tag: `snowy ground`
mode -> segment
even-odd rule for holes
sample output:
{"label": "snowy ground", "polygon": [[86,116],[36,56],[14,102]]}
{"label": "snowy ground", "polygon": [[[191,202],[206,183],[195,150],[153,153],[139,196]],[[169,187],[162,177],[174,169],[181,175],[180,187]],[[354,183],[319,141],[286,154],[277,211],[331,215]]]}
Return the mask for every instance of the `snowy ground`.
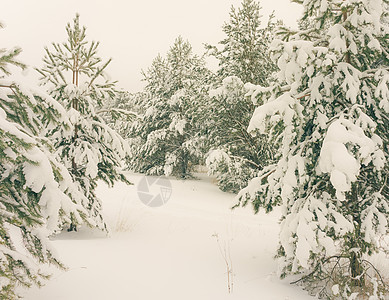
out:
{"label": "snowy ground", "polygon": [[[50,281],[41,289],[35,288],[25,291],[24,296],[27,300],[64,299],[68,300],[131,299],[139,300],[148,299],[177,299],[216,300],[220,299],[259,300],[294,300],[314,299],[298,287],[290,285],[287,281],[280,281],[275,274],[277,265],[273,258],[277,244],[278,224],[279,211],[266,215],[262,213],[254,215],[251,208],[239,208],[233,211],[229,209],[234,203],[234,196],[220,191],[206,176],[202,175],[200,180],[181,181],[172,179],[172,196],[167,204],[158,208],[150,208],[141,203],[137,194],[137,184],[144,177],[140,175],[128,175],[134,186],[127,186],[120,183],[109,189],[104,183],[98,186],[98,195],[103,201],[103,210],[108,224],[111,228],[111,236],[107,237],[98,232],[82,229],[76,233],[63,233],[53,241],[63,262],[68,266],[68,272],[56,271]],[[226,258],[232,263],[233,273],[233,292],[229,295],[227,281],[226,264],[223,258],[224,249],[231,256]]]}

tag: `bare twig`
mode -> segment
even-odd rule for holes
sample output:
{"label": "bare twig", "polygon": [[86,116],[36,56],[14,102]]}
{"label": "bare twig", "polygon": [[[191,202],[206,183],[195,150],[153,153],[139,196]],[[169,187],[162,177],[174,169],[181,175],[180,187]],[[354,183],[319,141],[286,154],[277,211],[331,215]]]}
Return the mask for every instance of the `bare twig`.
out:
{"label": "bare twig", "polygon": [[382,277],[380,273],[377,269],[372,263],[367,260],[362,260],[362,262],[364,262],[370,265],[374,270],[380,279],[380,280],[382,283],[385,288],[386,286],[386,284]]}
{"label": "bare twig", "polygon": [[220,253],[226,265],[227,282],[228,292],[231,293],[233,292],[233,284],[234,286],[233,279],[233,269],[232,265],[231,252],[230,245],[228,242],[227,246],[225,241],[222,249],[218,234],[215,233],[213,236],[216,237]]}

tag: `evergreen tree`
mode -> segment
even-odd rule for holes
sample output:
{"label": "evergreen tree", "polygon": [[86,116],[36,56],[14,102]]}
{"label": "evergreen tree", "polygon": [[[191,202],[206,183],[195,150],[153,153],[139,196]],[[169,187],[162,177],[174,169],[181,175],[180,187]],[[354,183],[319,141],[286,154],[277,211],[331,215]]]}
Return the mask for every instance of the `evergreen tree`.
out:
{"label": "evergreen tree", "polygon": [[[112,59],[104,62],[97,55],[99,42],[87,42],[86,37],[86,27],[80,27],[78,14],[72,24],[68,23],[66,27],[68,39],[64,44],[52,43],[53,50],[45,49],[44,66],[37,71],[42,75],[41,80],[42,84],[46,86],[52,96],[66,107],[70,116],[71,122],[71,133],[62,127],[58,127],[48,133],[49,137],[54,143],[63,162],[71,173],[73,180],[77,182],[89,201],[83,204],[95,220],[98,228],[105,228],[100,211],[102,205],[95,195],[96,181],[100,179],[111,185],[117,180],[128,182],[120,170],[121,162],[128,153],[128,145],[120,136],[105,123],[99,111],[108,101],[116,96],[115,82],[109,81],[105,70]],[[72,225],[70,230],[76,229]]]}
{"label": "evergreen tree", "polygon": [[179,36],[169,51],[166,59],[159,56],[153,61],[151,66],[144,75],[147,85],[145,89],[145,97],[143,105],[145,112],[141,120],[135,121],[132,130],[132,155],[128,165],[136,171],[156,175],[173,175],[184,178],[190,176],[190,165],[197,162],[202,155],[199,147],[202,143],[198,127],[199,112],[207,93],[204,87],[210,72],[205,67],[204,60],[193,54],[191,45]]}
{"label": "evergreen tree", "polygon": [[260,101],[254,102],[248,97],[244,97],[248,90],[243,85],[253,83],[268,86],[272,80],[272,76],[277,68],[271,59],[268,49],[273,38],[276,27],[281,22],[274,22],[274,16],[270,15],[268,25],[261,28],[260,6],[258,2],[250,0],[244,0],[240,9],[231,8],[230,19],[223,27],[226,38],[219,43],[224,47],[220,50],[215,47],[207,46],[209,53],[219,59],[219,69],[217,73],[220,81],[215,84],[217,88],[211,92],[211,96],[208,103],[207,118],[208,129],[207,136],[211,149],[207,155],[206,162],[209,174],[217,175],[218,185],[224,191],[237,192],[246,186],[249,180],[256,176],[257,172],[267,165],[271,157],[270,147],[263,136],[259,133],[255,138],[246,131],[255,107]]}
{"label": "evergreen tree", "polygon": [[208,130],[207,135],[211,148],[206,157],[206,164],[208,168],[208,174],[217,175],[218,185],[221,190],[237,193],[243,188],[247,186],[248,181],[254,177],[268,162],[271,156],[271,152],[265,140],[259,136],[254,137],[247,132],[247,128],[255,107],[254,104],[249,97],[244,97],[247,92],[242,81],[237,77],[226,77],[220,87],[210,92],[209,108],[206,115],[208,119],[207,124]]}
{"label": "evergreen tree", "polygon": [[273,37],[273,32],[277,25],[281,24],[279,21],[274,23],[274,15],[270,15],[267,26],[261,27],[261,17],[260,13],[261,9],[259,2],[252,0],[242,0],[242,6],[237,9],[232,5],[230,15],[230,20],[223,25],[223,31],[227,37],[219,43],[222,49],[219,50],[217,46],[206,45],[209,55],[213,56],[218,59],[219,65],[218,76],[223,79],[229,76],[237,76],[245,83],[258,84],[264,86],[268,85],[268,80],[271,75],[277,68],[270,58],[268,50],[269,45]]}
{"label": "evergreen tree", "polygon": [[0,299],[14,299],[18,297],[16,289],[19,286],[29,287],[34,284],[41,285],[42,280],[49,276],[40,270],[40,265],[50,263],[62,267],[49,242],[48,236],[61,230],[64,225],[72,223],[76,224],[84,222],[89,223],[81,203],[85,198],[73,183],[67,170],[57,159],[54,153],[54,148],[50,141],[44,138],[46,131],[61,124],[67,127],[70,123],[62,106],[49,96],[38,91],[32,91],[11,80],[6,76],[11,75],[10,65],[26,68],[17,60],[17,56],[21,51],[20,47],[9,50],[0,49],[0,189]]}
{"label": "evergreen tree", "polygon": [[101,115],[106,123],[113,129],[123,137],[124,139],[129,138],[129,134],[132,124],[139,115],[142,110],[138,105],[141,99],[143,99],[143,93],[141,92],[136,93],[132,94],[126,91],[117,91],[115,98],[111,99],[105,103],[104,107],[101,108],[97,113]]}
{"label": "evergreen tree", "polygon": [[379,237],[388,234],[389,201],[388,194],[388,116],[389,112],[388,89],[389,80],[387,42],[389,28],[383,21],[387,13],[387,1],[358,0],[354,1],[320,0],[303,1],[304,11],[303,22],[309,19],[312,23],[303,30],[288,34],[286,40],[276,40],[272,46],[272,53],[280,68],[278,75],[279,83],[268,89],[252,88],[252,98],[264,93],[268,97],[264,104],[257,108],[250,122],[249,130],[258,129],[268,134],[268,138],[281,145],[276,157],[276,163],[265,168],[240,194],[242,202],[252,201],[256,210],[260,207],[270,209],[276,204],[281,204],[283,208],[280,236],[279,256],[281,276],[300,272],[305,275],[300,280],[321,297],[346,299],[374,295],[375,299],[384,299],[384,284],[368,261],[370,255],[380,249]]}

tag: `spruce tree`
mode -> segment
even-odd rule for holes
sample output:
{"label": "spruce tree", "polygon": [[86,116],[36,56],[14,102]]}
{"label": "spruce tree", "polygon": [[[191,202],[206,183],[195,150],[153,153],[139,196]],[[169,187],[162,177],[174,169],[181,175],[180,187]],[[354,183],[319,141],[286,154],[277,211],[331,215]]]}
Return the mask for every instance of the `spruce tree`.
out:
{"label": "spruce tree", "polygon": [[243,204],[252,201],[255,208],[264,207],[270,210],[275,204],[281,204],[283,208],[278,255],[281,276],[298,273],[304,275],[299,282],[303,283],[314,293],[328,299],[353,299],[371,294],[376,299],[385,299],[384,290],[385,284],[369,262],[369,255],[382,249],[378,239],[388,234],[389,201],[388,194],[388,116],[389,112],[387,36],[389,27],[384,21],[387,14],[387,1],[358,0],[354,1],[301,1],[304,6],[303,22],[310,20],[305,29],[284,35],[285,39],[275,40],[272,46],[272,54],[279,67],[278,84],[268,88],[253,87],[251,93],[253,98],[264,94],[268,97],[264,104],[256,109],[250,122],[249,131],[256,129],[267,133],[271,142],[280,144],[275,163],[265,168],[240,194]]}
{"label": "spruce tree", "polygon": [[41,264],[52,264],[63,268],[47,238],[71,223],[88,223],[87,213],[81,205],[85,198],[73,183],[67,170],[58,160],[54,152],[54,147],[51,142],[44,137],[46,131],[59,125],[68,126],[70,123],[62,106],[49,96],[44,93],[26,88],[21,84],[10,79],[7,75],[12,75],[10,65],[25,68],[25,65],[17,60],[17,56],[22,51],[19,47],[10,50],[0,49],[0,210],[0,299],[14,299],[18,297],[17,290],[18,286],[28,287],[42,284],[42,280],[49,277],[41,269]]}
{"label": "spruce tree", "polygon": [[202,141],[199,130],[200,107],[203,107],[207,92],[204,87],[210,72],[205,68],[205,64],[203,59],[193,54],[191,45],[180,36],[169,51],[165,59],[159,56],[153,61],[151,67],[143,74],[147,83],[145,90],[144,108],[145,112],[141,119],[134,122],[132,129],[132,155],[128,165],[136,171],[148,174],[161,175],[172,175],[183,178],[190,176],[190,166],[196,163],[202,155],[201,149]]}
{"label": "spruce tree", "polygon": [[[89,43],[86,39],[86,28],[80,26],[78,13],[72,23],[66,25],[67,40],[64,44],[53,43],[51,51],[46,47],[46,54],[43,60],[44,66],[37,71],[41,74],[41,82],[49,91],[54,98],[64,105],[70,115],[71,125],[70,131],[59,126],[47,134],[53,142],[63,162],[71,173],[74,181],[78,183],[88,200],[83,205],[95,222],[97,227],[105,228],[101,213],[101,204],[95,193],[96,183],[100,179],[111,185],[118,180],[128,183],[120,168],[121,162],[129,152],[128,146],[121,136],[109,127],[104,121],[98,110],[110,99],[116,97],[115,82],[110,81],[105,71],[111,60],[104,62],[97,54],[99,43],[93,41]],[[72,225],[70,230],[76,229]]]}

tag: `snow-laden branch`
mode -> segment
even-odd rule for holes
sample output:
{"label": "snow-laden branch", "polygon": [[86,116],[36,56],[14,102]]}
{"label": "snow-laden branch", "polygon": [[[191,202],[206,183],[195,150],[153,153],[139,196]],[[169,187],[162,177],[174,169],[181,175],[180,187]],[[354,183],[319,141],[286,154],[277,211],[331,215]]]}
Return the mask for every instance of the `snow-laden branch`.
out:
{"label": "snow-laden branch", "polygon": [[132,116],[139,119],[144,118],[135,112],[122,109],[117,108],[113,108],[109,109],[110,108],[104,108],[106,109],[102,109],[95,112],[98,115],[104,113],[109,113],[116,112],[120,114],[128,116]]}

